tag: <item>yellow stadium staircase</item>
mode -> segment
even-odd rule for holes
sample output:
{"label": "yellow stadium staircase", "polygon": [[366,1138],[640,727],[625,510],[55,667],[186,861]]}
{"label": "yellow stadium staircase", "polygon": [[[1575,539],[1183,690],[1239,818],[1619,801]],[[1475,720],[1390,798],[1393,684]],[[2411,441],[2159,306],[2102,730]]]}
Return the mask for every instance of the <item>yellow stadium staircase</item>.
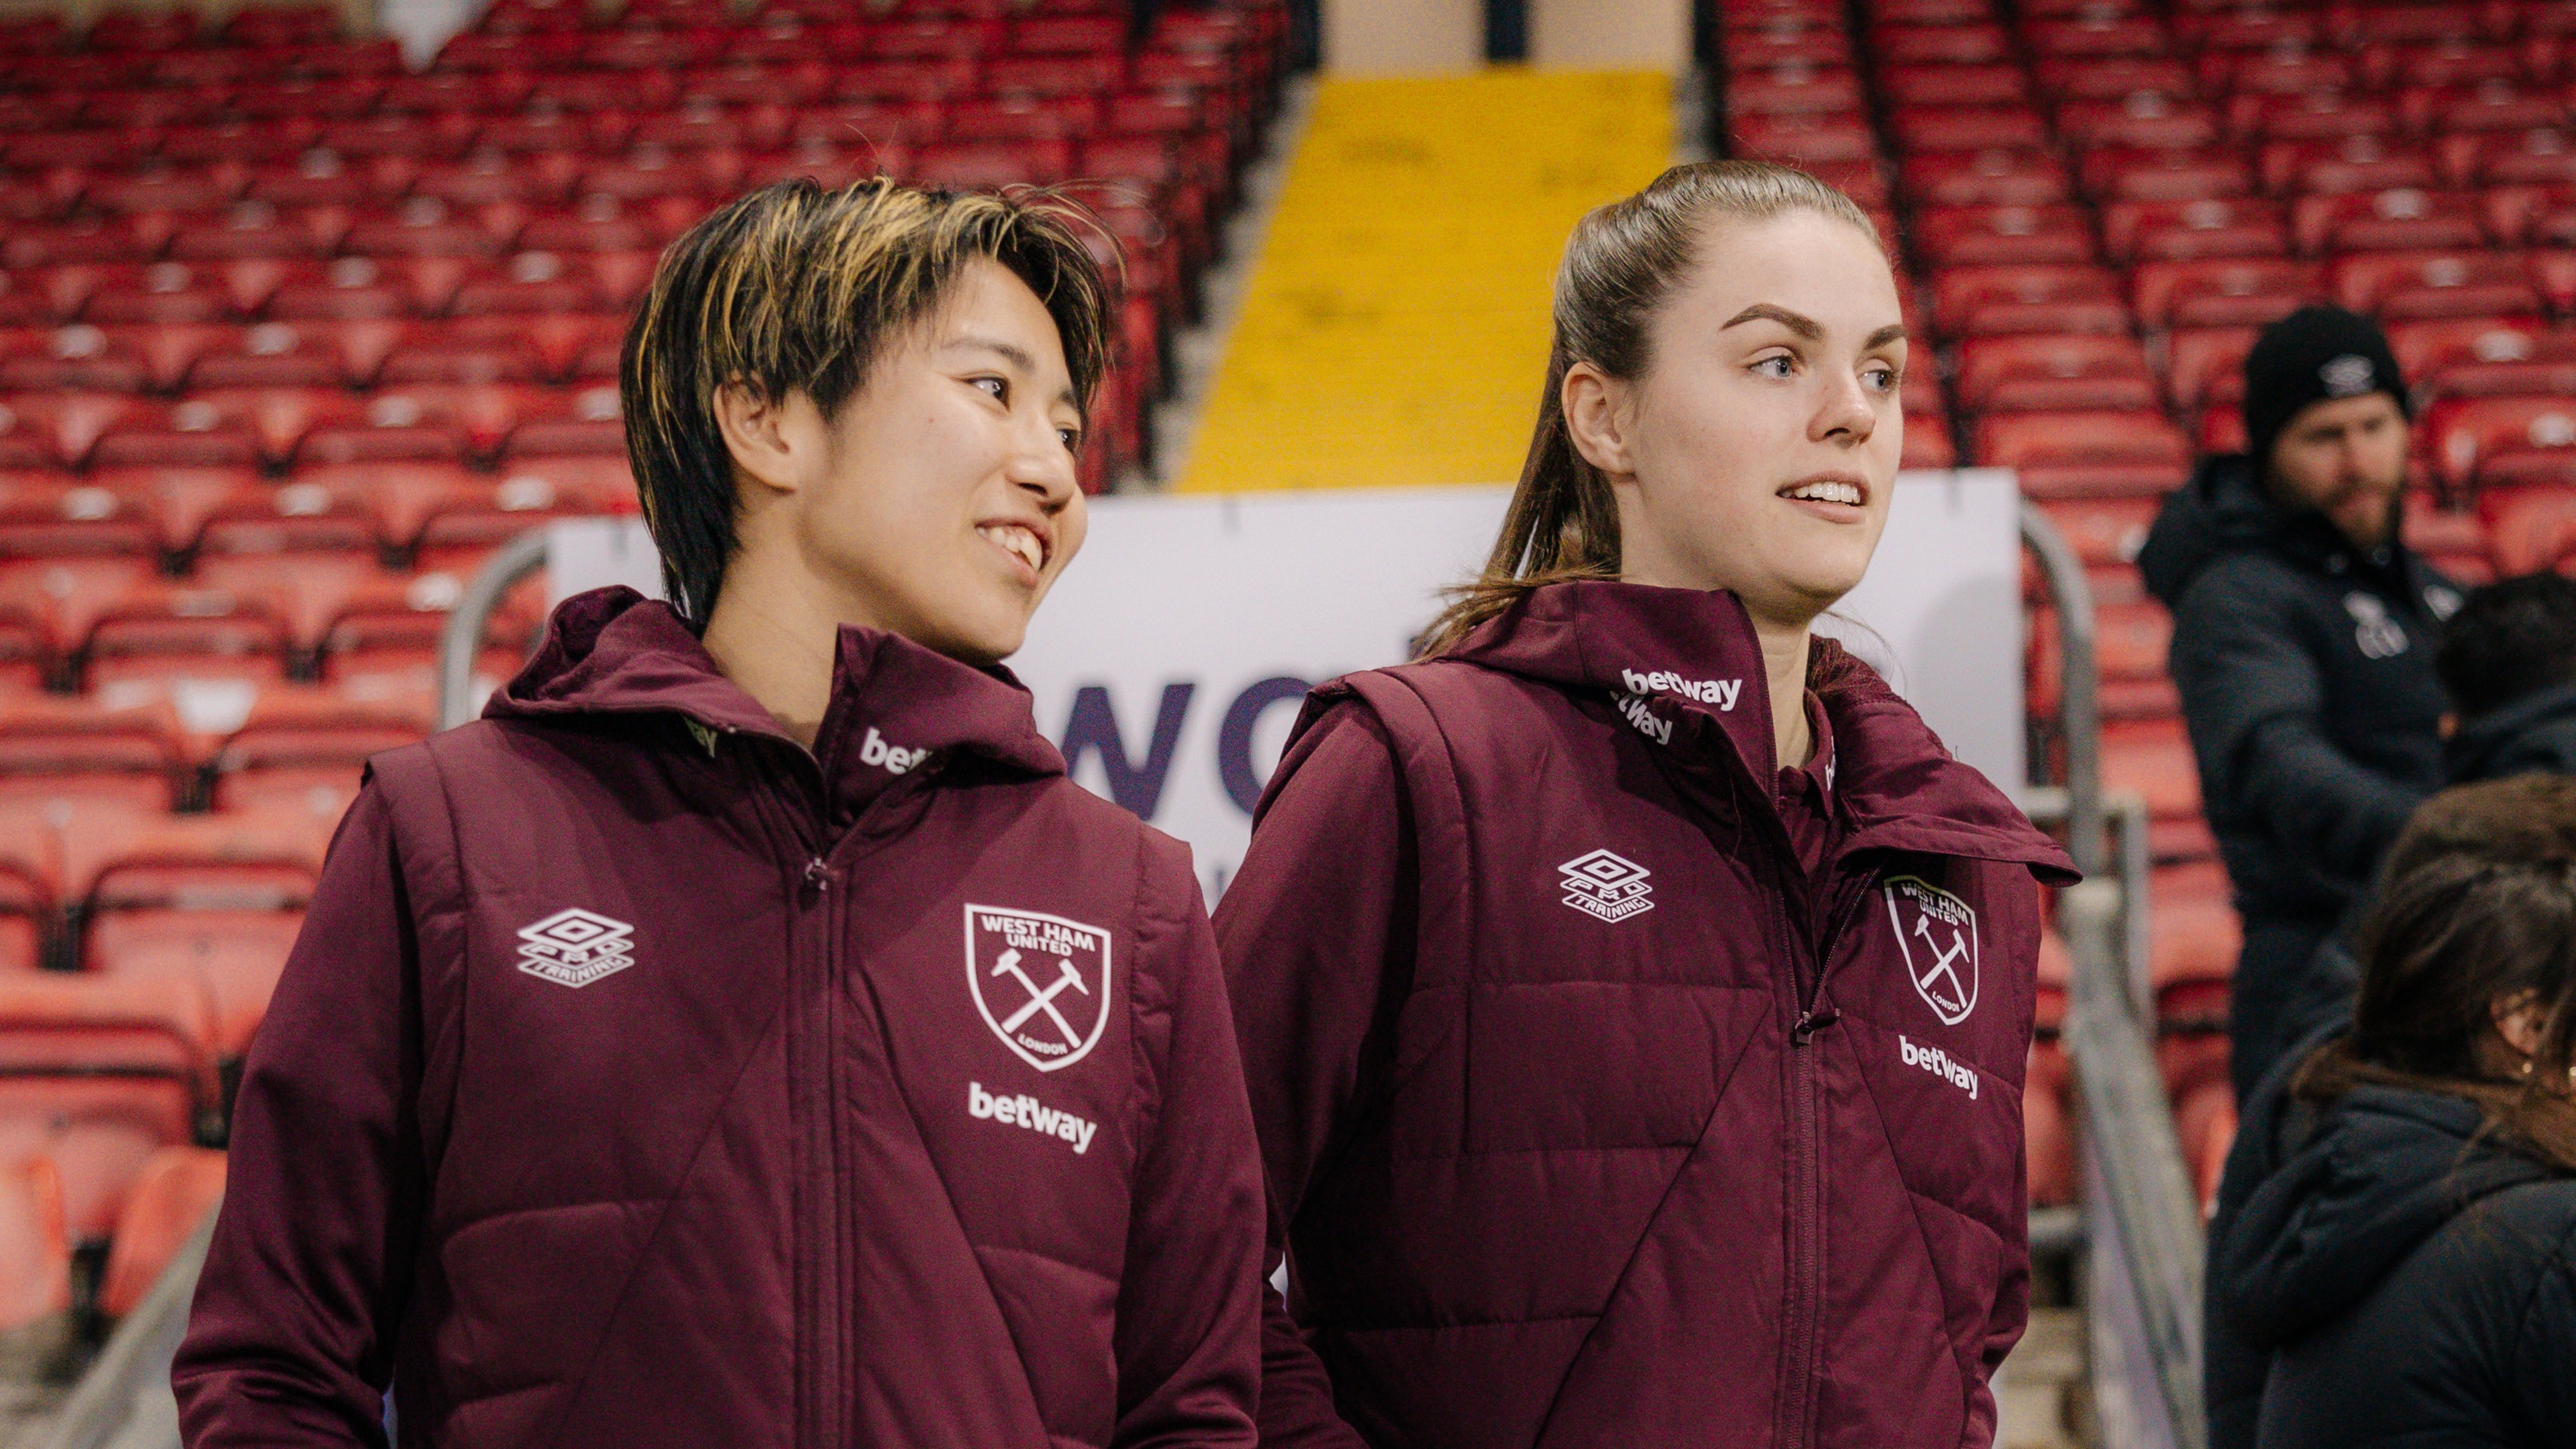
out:
{"label": "yellow stadium staircase", "polygon": [[1199,492],[1509,482],[1520,469],[1544,372],[1552,275],[1571,227],[1587,209],[1643,187],[1672,159],[1672,79],[1653,73],[1570,73],[1499,69],[1467,77],[1322,80],[1176,487]]}

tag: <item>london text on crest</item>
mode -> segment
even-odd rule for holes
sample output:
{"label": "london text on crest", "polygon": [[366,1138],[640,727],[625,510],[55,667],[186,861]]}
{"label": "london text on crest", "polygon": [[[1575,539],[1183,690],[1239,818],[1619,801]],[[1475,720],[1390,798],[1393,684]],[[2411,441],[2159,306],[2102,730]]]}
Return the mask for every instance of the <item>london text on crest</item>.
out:
{"label": "london text on crest", "polygon": [[1083,1059],[1102,1038],[1109,1018],[1112,986],[1111,939],[1107,930],[1050,914],[969,903],[964,909],[966,965],[971,996],[983,1020],[1010,1050],[1041,1072],[1053,1072]]}
{"label": "london text on crest", "polygon": [[1979,991],[1979,943],[1975,910],[1957,896],[1914,876],[1895,876],[1884,881],[1884,892],[1892,923],[1914,987],[1944,1025],[1957,1026],[1974,1011]]}

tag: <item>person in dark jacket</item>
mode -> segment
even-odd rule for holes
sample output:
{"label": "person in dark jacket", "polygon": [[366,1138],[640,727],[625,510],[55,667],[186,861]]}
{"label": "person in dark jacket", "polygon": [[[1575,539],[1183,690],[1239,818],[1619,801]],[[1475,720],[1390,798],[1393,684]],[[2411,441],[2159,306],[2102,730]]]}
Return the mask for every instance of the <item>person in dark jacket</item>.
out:
{"label": "person in dark jacket", "polygon": [[2312,305],[2267,328],[2245,360],[2247,454],[2210,457],[2161,510],[2139,559],[2147,587],[2174,615],[2169,659],[2195,754],[2207,818],[2220,848],[2245,931],[2231,1002],[2231,1067],[2240,1101],[2285,1045],[2282,1007],[2297,977],[2340,917],[2365,892],[2378,859],[2416,804],[2441,784],[2440,721],[2446,706],[2427,646],[2435,627],[2460,605],[2459,590],[2406,547],[2399,530],[2409,437],[2406,389],[2377,325],[2340,309]]}
{"label": "person in dark jacket", "polygon": [[2451,789],[2424,805],[2390,852],[2386,880],[2362,930],[2366,980],[2352,1021],[2327,1027],[2276,1066],[2250,1100],[2212,1226],[2206,1354],[2211,1449],[2313,1449],[2430,1444],[2552,1447],[2576,1442],[2576,777],[2527,775]]}
{"label": "person in dark jacket", "polygon": [[1218,962],[1186,849],[1072,783],[1001,660],[1083,537],[1074,451],[1103,356],[1103,281],[1067,218],[1044,203],[868,183],[829,193],[804,180],[739,199],[672,244],[629,336],[620,379],[632,457],[675,607],[612,588],[564,601],[534,659],[475,723],[379,758],[342,828],[238,1090],[229,1187],[172,1379],[193,1448],[382,1445],[389,1384],[402,1445],[1041,1449],[1250,1445],[1259,1362],[1260,1171]]}
{"label": "person in dark jacket", "polygon": [[[2545,572],[2475,588],[2443,627],[2434,665],[2453,707],[2444,748],[2444,765],[2450,784],[2461,784],[2531,772],[2576,774],[2576,580]],[[2367,901],[2357,904],[2319,947],[2284,999],[2284,1038],[2294,1041],[2348,1018],[2362,978],[2354,942]]]}
{"label": "person in dark jacket", "polygon": [[1578,225],[1558,280],[1554,353],[1533,450],[1487,572],[1429,632],[1421,662],[1332,681],[1313,695],[1258,810],[1250,848],[1216,915],[1268,1177],[1271,1265],[1287,1267],[1287,1297],[1265,1299],[1264,1445],[1492,1449],[1504,1446],[1987,1445],[1996,1427],[1988,1376],[2023,1329],[2028,1292],[2020,1088],[2031,1034],[2041,879],[2069,879],[2067,859],[1861,663],[1808,629],[1862,575],[1884,521],[1900,451],[1904,331],[1890,269],[1868,220],[1844,195],[1789,169],[1728,161],[1678,169]]}
{"label": "person in dark jacket", "polygon": [[2552,572],[2499,581],[2473,591],[2446,628],[2436,667],[2455,709],[2456,725],[2445,744],[2445,766],[2454,784],[2533,771],[2576,775],[2576,580]]}

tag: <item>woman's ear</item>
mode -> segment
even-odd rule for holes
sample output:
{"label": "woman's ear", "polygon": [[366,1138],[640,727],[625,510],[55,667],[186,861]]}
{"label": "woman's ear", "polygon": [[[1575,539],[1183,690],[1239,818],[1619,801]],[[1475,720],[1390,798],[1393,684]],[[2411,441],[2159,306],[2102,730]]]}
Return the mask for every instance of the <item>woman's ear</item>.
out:
{"label": "woman's ear", "polygon": [[797,394],[765,395],[739,376],[718,387],[712,399],[713,410],[728,451],[739,473],[746,479],[780,492],[795,492],[801,475],[799,452],[803,441],[788,414]]}
{"label": "woman's ear", "polygon": [[2538,1054],[2546,1024],[2546,1016],[2536,992],[2525,991],[2491,1002],[2490,1015],[2496,1032],[2518,1056],[2528,1060]]}
{"label": "woman's ear", "polygon": [[1589,362],[1578,362],[1569,367],[1561,385],[1560,404],[1571,443],[1582,457],[1605,476],[1615,479],[1634,474],[1628,442],[1629,387]]}

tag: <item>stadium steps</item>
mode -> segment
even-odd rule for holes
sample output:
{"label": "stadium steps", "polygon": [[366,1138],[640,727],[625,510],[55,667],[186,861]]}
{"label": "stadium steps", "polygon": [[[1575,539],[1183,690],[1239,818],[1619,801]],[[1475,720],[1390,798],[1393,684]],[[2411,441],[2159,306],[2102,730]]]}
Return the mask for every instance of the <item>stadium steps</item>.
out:
{"label": "stadium steps", "polygon": [[1657,73],[1553,73],[1501,68],[1468,77],[1323,80],[1177,487],[1182,492],[1506,482],[1518,474],[1549,340],[1548,300],[1554,269],[1571,226],[1588,208],[1640,189],[1668,164],[1674,150],[1672,80]]}

